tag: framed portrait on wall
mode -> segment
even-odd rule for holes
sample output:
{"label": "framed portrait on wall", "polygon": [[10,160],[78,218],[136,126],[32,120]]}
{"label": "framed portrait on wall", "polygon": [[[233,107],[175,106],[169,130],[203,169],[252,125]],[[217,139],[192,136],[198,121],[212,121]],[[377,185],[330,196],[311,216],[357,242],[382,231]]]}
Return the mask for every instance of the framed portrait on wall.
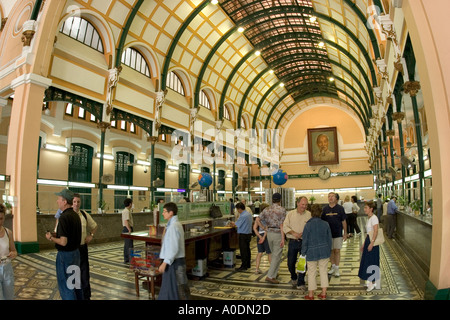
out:
{"label": "framed portrait on wall", "polygon": [[339,152],[337,134],[337,127],[326,127],[328,128],[323,128],[307,129],[308,137],[308,150],[309,164],[310,166],[321,165],[330,165],[339,163]]}

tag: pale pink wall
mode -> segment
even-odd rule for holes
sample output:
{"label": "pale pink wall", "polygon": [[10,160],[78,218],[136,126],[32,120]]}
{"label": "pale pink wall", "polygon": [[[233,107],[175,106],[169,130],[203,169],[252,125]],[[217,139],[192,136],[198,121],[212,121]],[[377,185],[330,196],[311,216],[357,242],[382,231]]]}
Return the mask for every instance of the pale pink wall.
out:
{"label": "pale pink wall", "polygon": [[447,25],[450,8],[450,2],[446,0],[404,0],[403,9],[413,45],[417,63],[427,116],[429,132],[429,142],[432,155],[433,185],[433,227],[430,278],[431,282],[439,289],[450,288],[450,252],[447,247],[450,242],[450,217],[448,213],[450,206],[450,169],[449,165],[450,153],[450,145],[448,141],[450,134],[450,44]]}
{"label": "pale pink wall", "polygon": [[284,148],[291,148],[308,147],[303,145],[306,136],[307,136],[307,128],[314,128],[322,126],[331,127],[337,127],[338,133],[342,138],[345,144],[364,143],[366,142],[358,126],[353,118],[347,113],[336,108],[323,106],[325,107],[316,107],[304,112],[293,121],[286,130],[287,130],[284,141]]}

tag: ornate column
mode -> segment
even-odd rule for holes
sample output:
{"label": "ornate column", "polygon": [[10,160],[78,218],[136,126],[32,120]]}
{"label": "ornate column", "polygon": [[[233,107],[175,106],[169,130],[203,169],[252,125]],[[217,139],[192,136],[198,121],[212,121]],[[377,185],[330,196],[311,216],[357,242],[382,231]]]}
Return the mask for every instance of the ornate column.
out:
{"label": "ornate column", "polygon": [[[399,111],[392,113],[392,119],[397,122],[398,131],[400,146],[400,156],[402,157],[405,155],[404,150],[403,131],[402,126],[402,122],[405,117],[405,113],[400,111]],[[401,168],[402,178],[402,197],[405,197],[405,184],[406,170],[404,166],[402,164]],[[401,101],[402,97],[400,93],[400,96],[395,99]],[[397,103],[397,110],[400,110],[400,103]]]}
{"label": "ornate column", "polygon": [[151,142],[151,156],[150,163],[150,190],[151,194],[150,199],[153,203],[155,199],[154,195],[156,188],[154,185],[155,177],[155,158],[154,154],[155,148],[155,144],[158,140],[158,136],[156,136],[152,135],[152,136],[147,137],[147,141]]}
{"label": "ornate column", "polygon": [[14,234],[18,251],[21,253],[38,252],[39,248],[37,240],[36,197],[36,181],[38,146],[42,108],[42,103],[45,91],[51,84],[51,80],[36,74],[23,74],[12,81],[11,86],[14,91],[14,97],[12,108],[8,137],[6,164],[6,174],[11,177],[9,192],[14,198],[13,204],[14,210]]}
{"label": "ornate column", "polygon": [[[191,183],[190,185],[191,166],[192,158],[194,158],[194,164],[196,159],[195,156],[196,152],[195,147],[195,124],[197,117],[199,108],[197,107],[193,107],[195,108],[190,109],[190,122],[189,131],[190,129],[189,139],[187,147],[188,151],[188,155],[187,159],[188,165],[187,169],[188,171],[188,185],[187,194],[189,198],[190,196],[190,191]],[[193,152],[194,153],[194,157],[192,157]]]}
{"label": "ornate column", "polygon": [[405,76],[407,76],[405,65],[405,60],[402,56],[402,50],[400,47],[396,32],[394,28],[394,24],[388,15],[382,14],[384,15],[379,16],[380,23],[382,28],[381,29],[382,33],[386,35],[387,40],[391,41],[394,49],[394,55],[395,59],[394,64],[394,68]]}
{"label": "ornate column", "polygon": [[216,199],[216,158],[218,154],[218,141],[220,136],[220,132],[222,128],[223,124],[223,120],[217,120],[215,124],[215,130],[214,147],[214,151],[211,155],[213,158],[213,201],[217,200]]}
{"label": "ornate column", "polygon": [[110,128],[111,126],[110,122],[102,122],[104,121],[97,123],[97,127],[101,130],[100,155],[99,164],[99,194],[98,203],[99,207],[103,200],[103,183],[102,178],[103,174],[104,162],[104,154],[105,138],[106,130]]}
{"label": "ornate column", "polygon": [[108,84],[107,89],[106,100],[104,104],[102,117],[102,121],[105,122],[110,123],[111,119],[110,119],[113,108],[112,104],[114,99],[115,91],[119,78],[122,68],[123,67],[119,66],[109,70]]}
{"label": "ornate column", "polygon": [[114,99],[115,91],[119,78],[122,68],[123,67],[119,66],[108,70],[109,72],[107,89],[105,102],[102,109],[102,121],[97,124],[97,126],[101,131],[100,151],[99,168],[99,195],[97,204],[100,206],[100,204],[103,200],[103,184],[102,180],[104,164],[104,150],[106,130],[111,127],[111,115],[113,108],[113,103]]}
{"label": "ornate column", "polygon": [[155,198],[155,192],[156,188],[154,185],[156,171],[155,173],[155,145],[158,140],[159,135],[159,131],[161,127],[162,109],[165,99],[167,93],[167,89],[163,91],[158,91],[155,104],[155,118],[153,124],[152,132],[152,136],[146,139],[151,142],[151,172],[150,176],[151,182],[150,181],[151,198],[152,203]]}
{"label": "ornate column", "polygon": [[418,110],[418,105],[416,96],[421,87],[419,81],[409,81],[405,82],[403,86],[404,92],[410,95],[412,103],[414,117],[415,129],[417,144],[418,155],[419,169],[419,178],[420,200],[422,201],[422,205],[420,209],[420,213],[423,214],[424,200],[424,172],[425,170],[423,158],[423,151],[422,136],[421,123]]}

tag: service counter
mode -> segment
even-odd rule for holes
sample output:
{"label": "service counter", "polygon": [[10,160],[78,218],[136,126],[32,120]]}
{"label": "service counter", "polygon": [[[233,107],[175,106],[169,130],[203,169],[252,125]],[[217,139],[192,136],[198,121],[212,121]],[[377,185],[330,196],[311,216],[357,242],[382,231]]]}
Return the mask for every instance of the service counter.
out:
{"label": "service counter", "polygon": [[[225,226],[228,220],[234,220],[234,216],[228,215],[217,219],[208,218],[196,219],[181,221],[185,232],[185,245],[186,265],[188,273],[197,265],[197,260],[202,260],[206,259],[206,264],[219,259],[223,251],[235,250],[238,246],[237,232],[235,228]],[[120,237],[132,239],[136,241],[144,241],[147,246],[161,246],[162,235],[164,228],[163,224],[158,226],[155,233],[152,226],[147,226],[147,230],[138,231],[130,233],[123,233]]]}
{"label": "service counter", "polygon": [[432,231],[432,218],[422,215],[416,216],[401,212],[397,214],[396,233],[396,237],[399,241],[399,245],[404,249],[406,254],[416,262],[418,267],[428,275],[430,270]]}
{"label": "service counter", "polygon": [[[121,240],[122,224],[122,217],[121,213],[111,213],[99,214],[95,213],[90,215],[96,221],[98,228],[93,240],[92,240],[91,244],[109,242]],[[47,230],[54,231],[56,220],[53,213],[52,215],[46,214],[37,214],[37,232],[39,248],[41,250],[54,248],[54,243],[52,243],[46,239],[45,234]],[[133,212],[134,230],[145,230],[148,224],[153,224],[153,212]]]}

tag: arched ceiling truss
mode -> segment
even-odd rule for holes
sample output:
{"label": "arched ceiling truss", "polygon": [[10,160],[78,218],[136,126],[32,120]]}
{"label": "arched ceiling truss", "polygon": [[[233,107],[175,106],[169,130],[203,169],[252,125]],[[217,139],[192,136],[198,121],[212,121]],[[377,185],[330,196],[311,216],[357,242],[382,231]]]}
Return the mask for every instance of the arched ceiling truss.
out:
{"label": "arched ceiling truss", "polygon": [[[211,88],[218,97],[219,119],[223,114],[224,103],[229,102],[236,106],[236,127],[240,126],[242,115],[249,114],[249,123],[254,129],[257,123],[273,128],[278,127],[284,117],[291,117],[293,105],[311,97],[327,97],[338,100],[345,104],[350,112],[357,116],[366,130],[370,124],[374,99],[373,87],[378,87],[374,61],[381,56],[376,31],[367,24],[371,5],[377,6],[380,13],[384,12],[381,0],[219,0],[218,5],[212,5],[210,0],[193,2],[189,0],[151,1],[136,0],[132,3],[125,5],[118,0],[113,0],[104,10],[105,15],[110,14],[115,7],[126,6],[128,11],[121,23],[113,17],[115,27],[120,26],[117,39],[116,67],[120,65],[121,52],[125,46],[133,38],[154,48],[162,63],[159,90],[165,90],[168,71],[174,67],[184,67],[193,81],[193,107],[198,106],[198,97],[203,86]],[[261,56],[255,57],[257,50]]]}

